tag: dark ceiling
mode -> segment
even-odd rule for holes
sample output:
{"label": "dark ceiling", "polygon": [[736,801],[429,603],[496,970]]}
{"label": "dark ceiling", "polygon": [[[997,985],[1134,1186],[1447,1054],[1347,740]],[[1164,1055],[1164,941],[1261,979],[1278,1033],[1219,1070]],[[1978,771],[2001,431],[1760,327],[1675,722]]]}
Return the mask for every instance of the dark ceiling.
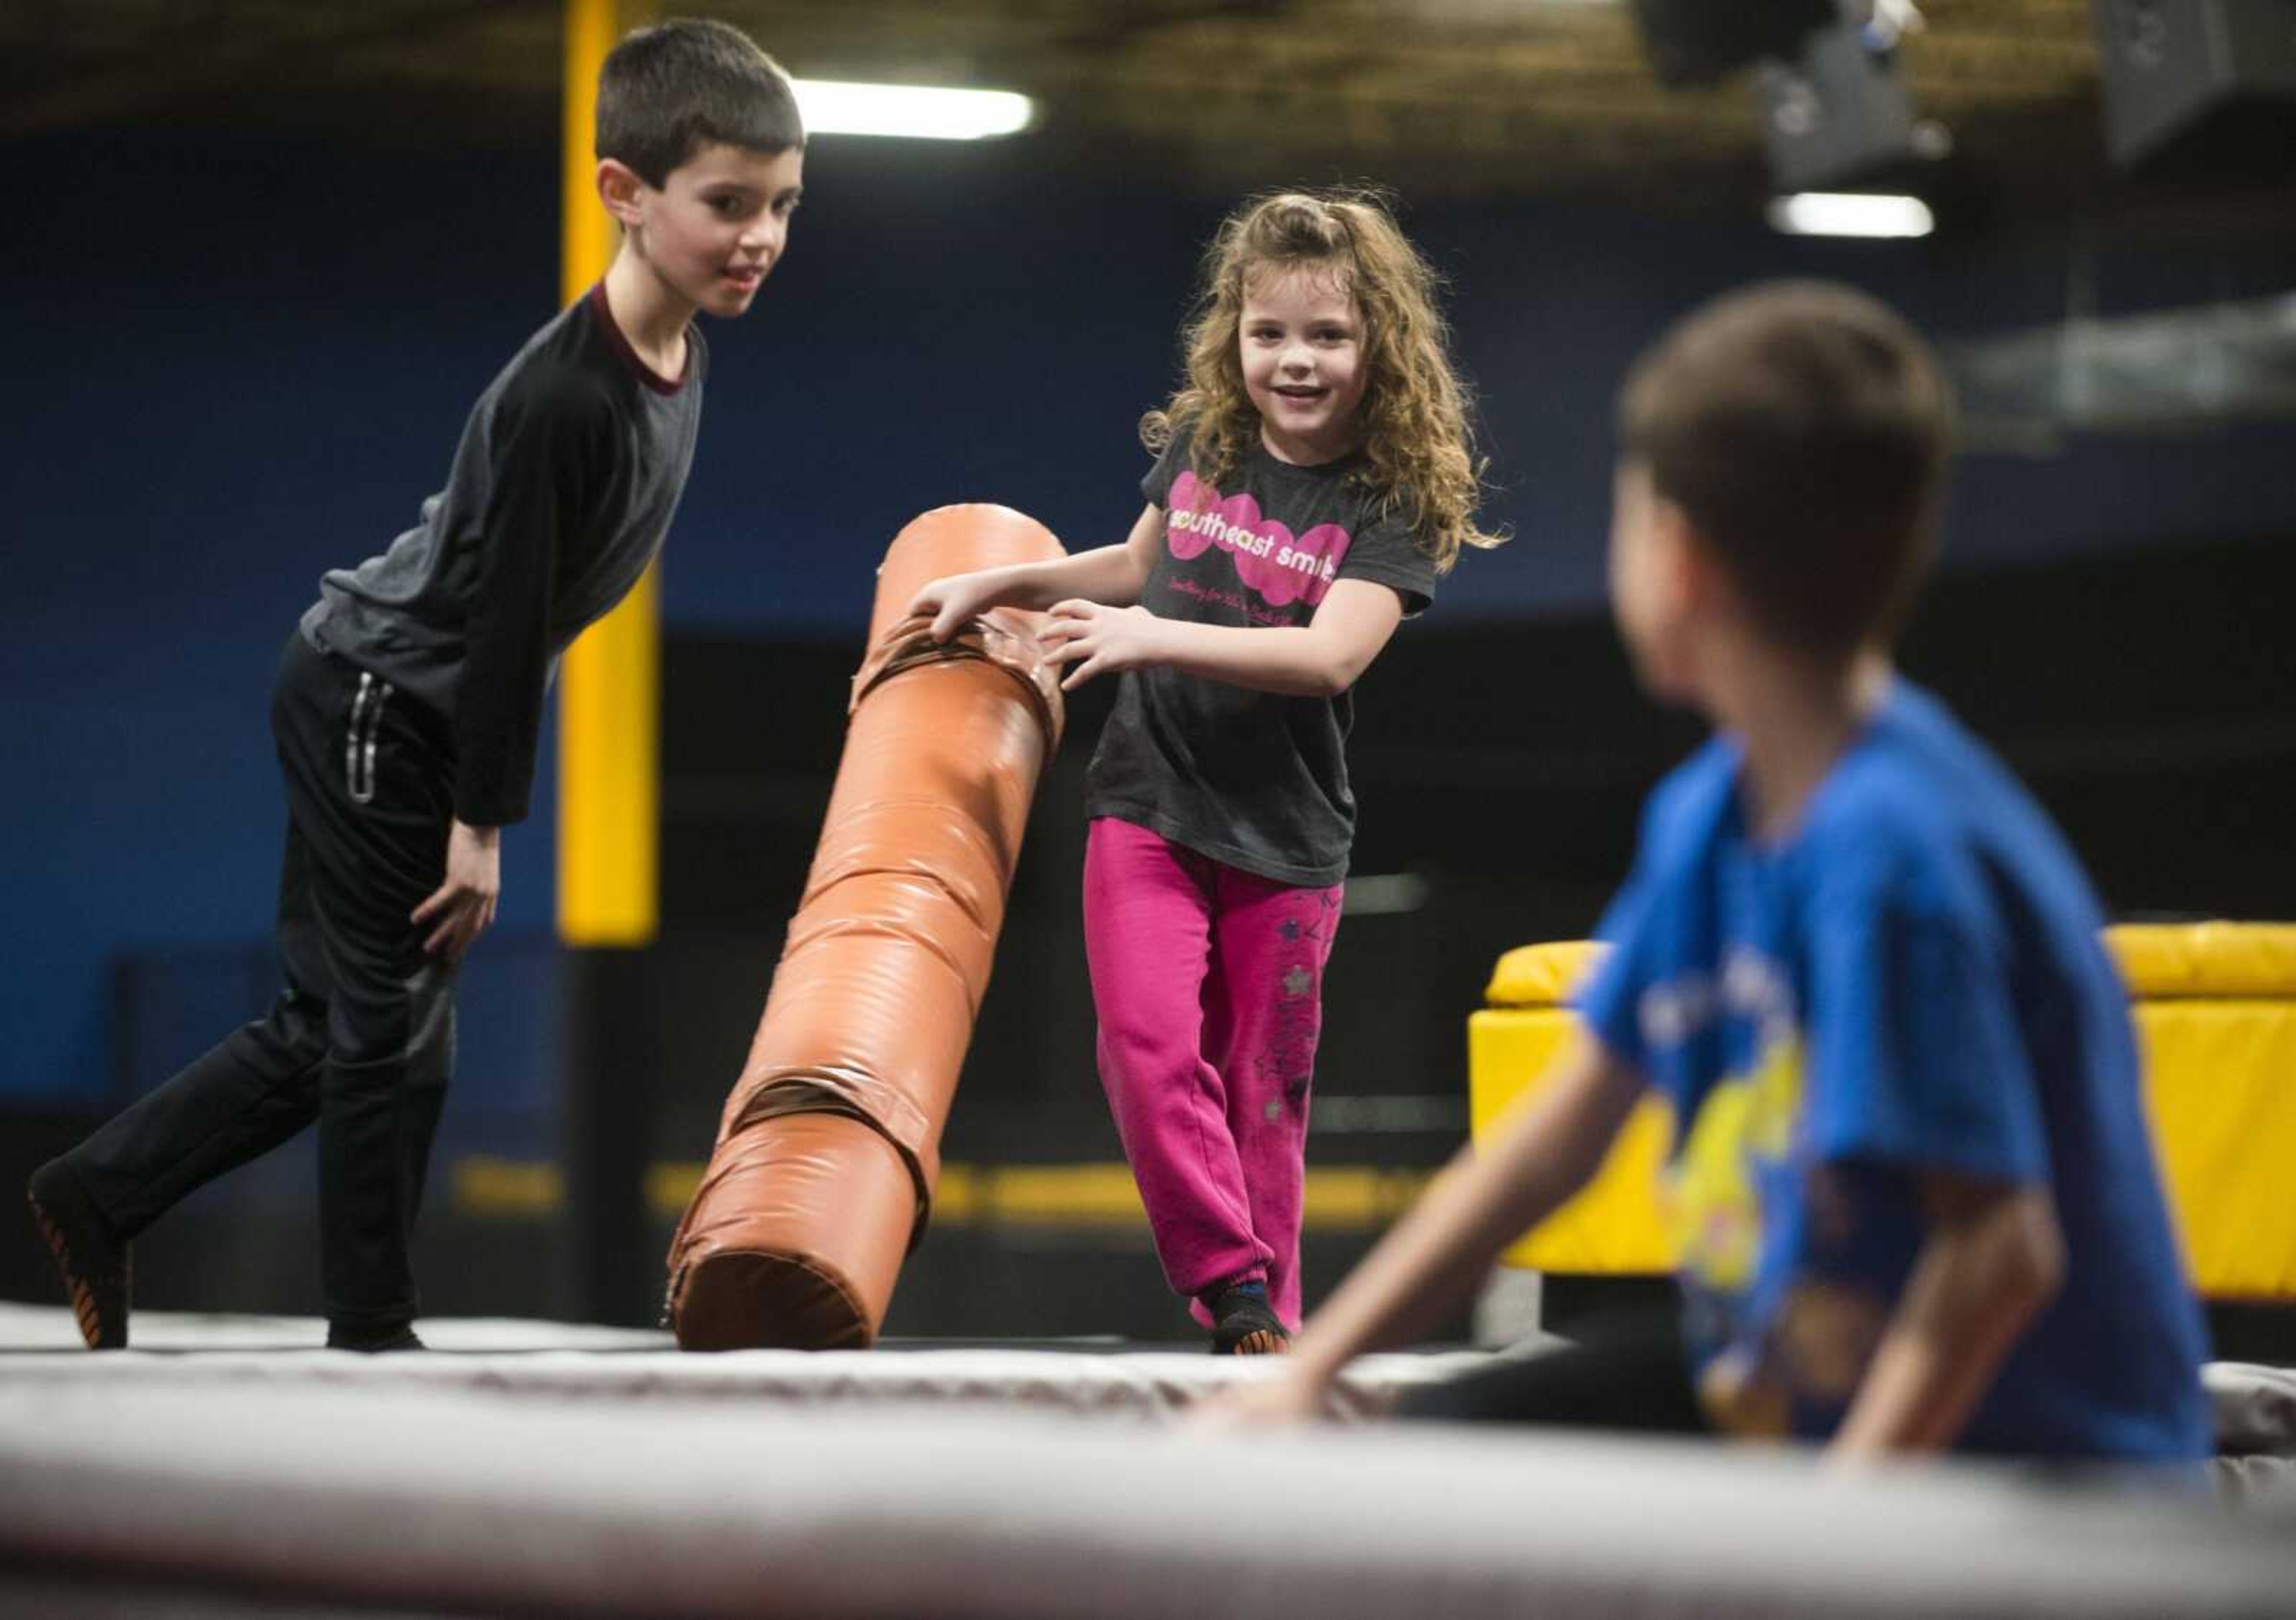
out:
{"label": "dark ceiling", "polygon": [[[1007,87],[1040,99],[1039,123],[1024,136],[1063,165],[1151,169],[1178,183],[1226,190],[1279,179],[1377,178],[1420,194],[1615,195],[1680,204],[1759,196],[1766,177],[1755,91],[1743,75],[1710,90],[1666,90],[1652,78],[1630,6],[1618,0],[710,0],[701,8],[743,25],[798,75]],[[292,129],[502,144],[554,136],[561,7],[545,0],[54,0],[0,5],[0,135],[127,123]],[[1900,59],[1918,110],[1952,132],[1951,173],[1996,197],[2046,208],[2108,195],[2119,183],[2105,155],[2090,0],[1921,0],[1927,29],[1906,38]]]}

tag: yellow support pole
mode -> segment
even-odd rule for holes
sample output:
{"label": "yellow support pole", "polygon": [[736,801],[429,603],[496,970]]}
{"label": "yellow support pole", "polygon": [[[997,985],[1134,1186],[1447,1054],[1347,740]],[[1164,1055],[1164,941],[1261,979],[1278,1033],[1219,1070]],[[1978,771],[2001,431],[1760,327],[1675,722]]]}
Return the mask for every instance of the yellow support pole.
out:
{"label": "yellow support pole", "polygon": [[[626,600],[569,648],[561,667],[556,924],[562,943],[575,946],[637,946],[652,942],[657,925],[659,621],[657,568],[650,568]],[[595,196],[592,141],[599,66],[626,28],[640,22],[635,0],[565,0],[562,152],[562,304],[572,302],[604,274],[616,247],[615,229]]]}

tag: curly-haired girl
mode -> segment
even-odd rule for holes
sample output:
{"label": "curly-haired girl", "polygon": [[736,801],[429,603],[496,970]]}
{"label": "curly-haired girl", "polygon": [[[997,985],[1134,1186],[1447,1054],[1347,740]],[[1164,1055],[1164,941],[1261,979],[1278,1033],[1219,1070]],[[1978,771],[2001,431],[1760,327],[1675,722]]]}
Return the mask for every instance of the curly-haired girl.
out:
{"label": "curly-haired girl", "polygon": [[1481,480],[1430,269],[1374,195],[1287,192],[1256,198],[1227,217],[1206,254],[1181,389],[1142,421],[1142,439],[1160,455],[1141,486],[1149,501],[1123,544],[933,582],[911,604],[943,641],[992,605],[1050,610],[1046,638],[1071,689],[1100,674],[1125,676],[1089,773],[1084,906],[1102,1076],[1166,1274],[1224,1353],[1282,1353],[1300,1316],[1299,1252],[1309,1080],[1321,1019],[1321,979],[1338,924],[1355,813],[1344,757],[1355,684],[1406,616],[1423,610],[1462,547],[1498,543],[1474,522]]}

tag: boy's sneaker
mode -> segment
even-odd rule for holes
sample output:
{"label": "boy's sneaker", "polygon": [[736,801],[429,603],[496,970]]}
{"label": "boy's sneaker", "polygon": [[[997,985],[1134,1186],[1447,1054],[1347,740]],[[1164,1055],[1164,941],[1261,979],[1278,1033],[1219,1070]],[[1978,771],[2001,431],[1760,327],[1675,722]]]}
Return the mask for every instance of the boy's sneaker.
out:
{"label": "boy's sneaker", "polygon": [[35,1222],[54,1256],[83,1338],[91,1350],[122,1349],[127,1345],[131,1269],[129,1246],[113,1239],[107,1222],[84,1190],[77,1175],[62,1159],[55,1159],[41,1166],[30,1178],[27,1194]]}
{"label": "boy's sneaker", "polygon": [[376,1328],[356,1330],[330,1323],[326,1344],[328,1348],[365,1354],[377,1354],[403,1351],[421,1351],[427,1348],[410,1324],[402,1322]]}
{"label": "boy's sneaker", "polygon": [[1286,1354],[1291,1351],[1291,1335],[1269,1302],[1264,1286],[1230,1286],[1207,1302],[1213,1318],[1212,1354]]}

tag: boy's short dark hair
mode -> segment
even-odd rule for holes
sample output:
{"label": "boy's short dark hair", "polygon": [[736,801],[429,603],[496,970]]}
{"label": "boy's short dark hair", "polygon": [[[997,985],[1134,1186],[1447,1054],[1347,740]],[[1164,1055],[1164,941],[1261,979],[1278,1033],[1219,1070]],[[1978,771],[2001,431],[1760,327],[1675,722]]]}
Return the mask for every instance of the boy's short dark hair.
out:
{"label": "boy's short dark hair", "polygon": [[787,74],[742,31],[725,23],[708,20],[675,20],[634,31],[615,45],[602,67],[595,109],[594,156],[618,160],[656,189],[703,143],[714,142],[772,155],[803,146],[806,135]]}
{"label": "boy's short dark hair", "polygon": [[1775,282],[1720,297],[1677,323],[1635,364],[1620,399],[1620,430],[1625,456],[1647,467],[1657,492],[1681,506],[1729,569],[1763,632],[1798,650],[1839,655],[1896,633],[1933,557],[1954,418],[1950,389],[1930,347],[1910,325],[1877,300],[1845,286],[1818,282]]}

